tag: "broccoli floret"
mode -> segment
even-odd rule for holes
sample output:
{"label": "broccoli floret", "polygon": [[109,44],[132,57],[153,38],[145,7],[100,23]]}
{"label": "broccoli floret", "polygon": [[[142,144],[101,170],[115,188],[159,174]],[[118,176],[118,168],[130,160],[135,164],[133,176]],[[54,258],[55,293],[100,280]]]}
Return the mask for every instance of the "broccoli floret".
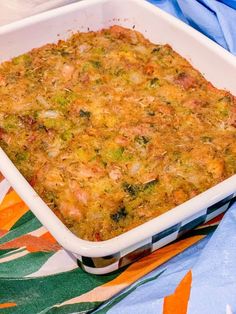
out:
{"label": "broccoli floret", "polygon": [[123,187],[124,191],[130,195],[130,196],[135,197],[136,197],[140,190],[140,189],[139,185],[131,184],[130,184],[126,182],[124,184],[123,182]]}
{"label": "broccoli floret", "polygon": [[126,209],[123,205],[123,207],[120,207],[115,213],[111,214],[111,219],[116,222],[118,222],[122,219],[124,219],[127,215],[128,214]]}
{"label": "broccoli floret", "polygon": [[89,118],[90,118],[91,114],[91,112],[83,110],[84,109],[80,109],[79,114],[80,117]]}

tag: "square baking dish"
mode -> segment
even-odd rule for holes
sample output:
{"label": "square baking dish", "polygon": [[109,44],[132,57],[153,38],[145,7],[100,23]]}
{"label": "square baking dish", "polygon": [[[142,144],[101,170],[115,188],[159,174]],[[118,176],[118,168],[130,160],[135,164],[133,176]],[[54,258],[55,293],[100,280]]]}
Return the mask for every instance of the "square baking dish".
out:
{"label": "square baking dish", "polygon": [[[225,89],[236,95],[236,60],[234,56],[195,30],[143,0],[90,0],[73,4],[41,14],[4,26],[0,28],[0,62],[4,61],[37,47],[63,39],[68,38],[73,32],[80,31],[98,30],[115,24],[134,29],[139,31],[147,38],[153,42],[163,44],[168,43],[176,51],[184,57],[210,81],[218,88]],[[97,242],[86,241],[79,238],[70,231],[56,216],[52,211],[37,194],[12,163],[1,148],[0,151],[0,170],[16,191],[29,207],[35,215],[63,247],[77,258],[79,264],[85,271],[95,274],[106,274],[131,263],[174,240],[189,230],[213,218],[228,209],[233,202],[236,195],[236,175],[211,188],[188,201],[157,217],[127,232],[109,240]]]}

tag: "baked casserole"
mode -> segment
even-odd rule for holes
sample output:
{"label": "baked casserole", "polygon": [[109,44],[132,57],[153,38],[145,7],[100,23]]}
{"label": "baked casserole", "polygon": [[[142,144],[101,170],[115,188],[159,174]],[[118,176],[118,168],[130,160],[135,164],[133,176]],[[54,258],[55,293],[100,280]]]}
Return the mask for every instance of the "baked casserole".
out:
{"label": "baked casserole", "polygon": [[35,49],[0,65],[0,145],[21,172],[48,205],[67,226],[81,238],[93,241],[100,241],[114,237],[167,211],[215,185],[236,173],[236,98],[226,91],[216,89],[194,68],[168,45],[156,45],[147,40],[138,32],[118,26],[96,32],[77,33],[67,40]]}

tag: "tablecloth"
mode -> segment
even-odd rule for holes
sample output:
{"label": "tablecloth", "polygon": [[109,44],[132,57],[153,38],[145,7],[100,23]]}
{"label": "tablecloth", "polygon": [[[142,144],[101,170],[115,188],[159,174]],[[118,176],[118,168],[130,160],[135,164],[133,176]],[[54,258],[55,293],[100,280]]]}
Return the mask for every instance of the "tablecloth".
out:
{"label": "tablecloth", "polygon": [[[0,190],[0,313],[85,313],[89,312],[104,313],[145,313],[169,314],[176,313],[205,314],[236,313],[236,205],[232,205],[217,229],[218,224],[222,216],[194,230],[182,239],[159,250],[128,267],[113,274],[104,276],[96,276],[87,274],[77,267],[76,260],[67,254],[34,216],[9,185],[5,179],[1,177]],[[236,1],[190,0],[151,0],[158,6],[176,16],[205,34],[233,53],[236,53],[236,27],[236,15],[235,11]],[[39,12],[63,3],[59,0],[47,1],[38,0],[36,1],[25,1],[29,10],[25,7],[21,16]],[[11,21],[18,18],[16,7],[12,8],[15,16],[11,15],[10,4],[19,5],[21,1],[8,1],[8,15],[5,16],[5,21]],[[0,7],[7,3],[0,3]]]}

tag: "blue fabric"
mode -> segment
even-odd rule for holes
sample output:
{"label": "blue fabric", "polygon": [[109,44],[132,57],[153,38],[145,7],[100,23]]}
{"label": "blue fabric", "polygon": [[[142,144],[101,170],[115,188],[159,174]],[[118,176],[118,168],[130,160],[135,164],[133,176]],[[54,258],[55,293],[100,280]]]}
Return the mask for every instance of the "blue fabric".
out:
{"label": "blue fabric", "polygon": [[204,34],[228,50],[232,53],[236,55],[236,0],[222,0],[218,1],[214,0],[150,0],[150,2],[162,9],[175,16],[190,25]]}

